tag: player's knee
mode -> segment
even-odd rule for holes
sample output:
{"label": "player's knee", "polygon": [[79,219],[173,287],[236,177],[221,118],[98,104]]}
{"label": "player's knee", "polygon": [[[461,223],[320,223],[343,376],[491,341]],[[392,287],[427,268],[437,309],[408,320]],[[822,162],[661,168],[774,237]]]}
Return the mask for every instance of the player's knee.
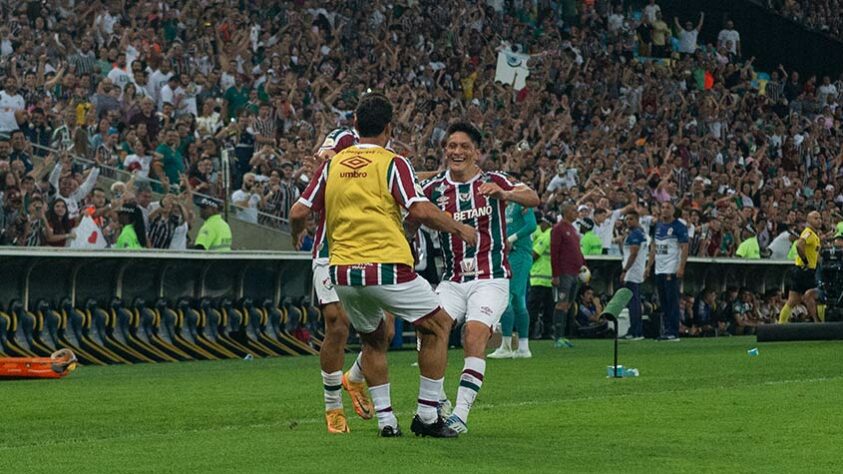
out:
{"label": "player's knee", "polygon": [[386,351],[390,340],[387,337],[386,325],[384,321],[381,321],[380,325],[374,331],[367,333],[360,333],[360,337],[363,344],[377,351]]}
{"label": "player's knee", "polygon": [[452,320],[448,314],[443,310],[439,310],[434,314],[417,322],[416,329],[424,335],[433,335],[441,337],[446,337],[450,330],[452,324]]}

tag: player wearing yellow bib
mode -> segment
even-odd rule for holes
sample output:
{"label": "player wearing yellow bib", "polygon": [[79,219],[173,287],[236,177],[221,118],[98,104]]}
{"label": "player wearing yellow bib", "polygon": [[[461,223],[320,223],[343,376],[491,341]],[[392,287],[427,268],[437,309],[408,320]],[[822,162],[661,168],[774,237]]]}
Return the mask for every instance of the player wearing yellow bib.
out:
{"label": "player wearing yellow bib", "polygon": [[[347,148],[322,164],[317,174],[316,190],[310,202],[300,202],[314,211],[324,211],[326,236],[329,243],[330,276],[340,300],[363,343],[362,365],[378,421],[379,435],[386,437],[402,435],[391,405],[386,356],[388,331],[384,322],[384,310],[414,324],[422,339],[419,361],[421,376],[417,410],[410,429],[418,435],[454,438],[458,435],[436,413],[447,360],[447,340],[451,324],[451,317],[440,308],[438,300],[427,282],[415,274],[413,256],[404,234],[402,212],[406,211],[411,219],[434,229],[455,234],[471,246],[477,243],[474,229],[458,222],[429,202],[420,190],[412,167],[406,159],[385,149],[391,133],[392,105],[383,94],[372,93],[362,97],[355,113],[355,127],[360,137],[360,144]],[[290,215],[294,242],[304,229],[307,213],[298,210]]]}
{"label": "player wearing yellow bib", "polygon": [[795,259],[795,266],[788,271],[788,282],[789,292],[787,301],[781,310],[779,317],[779,323],[784,324],[788,323],[793,308],[804,300],[810,311],[814,306],[812,289],[817,288],[815,275],[821,246],[821,242],[818,232],[822,225],[821,214],[817,211],[811,211],[807,217],[807,225],[801,234],[796,244],[797,255]]}

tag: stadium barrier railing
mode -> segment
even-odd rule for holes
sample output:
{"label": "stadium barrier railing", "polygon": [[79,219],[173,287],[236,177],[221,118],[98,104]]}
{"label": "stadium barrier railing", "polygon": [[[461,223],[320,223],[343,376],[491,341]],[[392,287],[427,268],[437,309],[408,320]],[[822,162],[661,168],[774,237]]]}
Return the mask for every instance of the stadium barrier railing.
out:
{"label": "stadium barrier railing", "polygon": [[[721,291],[729,287],[747,288],[756,293],[763,293],[771,289],[784,290],[787,271],[793,266],[793,262],[785,260],[748,260],[736,258],[700,258],[692,257],[687,260],[682,286],[683,293],[695,295],[705,287]],[[592,274],[592,285],[596,290],[610,294],[621,285],[620,278],[622,258],[618,256],[604,256],[587,256],[586,260]],[[654,291],[652,277],[641,286],[643,291],[648,293]]]}
{"label": "stadium barrier railing", "polygon": [[[233,218],[269,229],[289,233],[289,220],[258,210],[257,215],[257,222],[241,219],[234,205],[230,201],[230,196],[233,191],[227,184],[222,197],[210,196],[206,194],[194,192],[195,196],[199,198],[209,198],[224,202],[226,219]],[[132,179],[133,174],[123,169],[102,164],[90,159],[73,153],[69,153],[73,160],[87,167],[98,167],[101,171],[101,178],[116,181],[127,182]],[[158,194],[164,189],[164,184],[159,180],[147,177],[136,180],[149,183]],[[64,152],[57,149],[32,143],[32,147],[50,153],[58,155]],[[227,153],[224,152],[223,167],[225,170],[228,162]],[[178,190],[178,183],[171,183],[171,189]],[[42,158],[34,156],[32,158],[37,161]],[[231,182],[226,174],[226,183]]]}

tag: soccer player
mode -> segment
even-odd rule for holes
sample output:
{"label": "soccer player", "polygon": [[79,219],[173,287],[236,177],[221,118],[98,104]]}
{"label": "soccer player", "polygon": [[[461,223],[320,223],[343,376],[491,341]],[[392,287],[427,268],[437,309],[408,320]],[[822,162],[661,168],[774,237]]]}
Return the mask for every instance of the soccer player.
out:
{"label": "soccer player", "polygon": [[639,223],[639,216],[637,211],[628,211],[625,216],[628,232],[624,240],[621,282],[633,293],[628,305],[631,325],[628,333],[623,339],[638,341],[644,339],[641,309],[640,290],[640,285],[644,280],[644,273],[648,256],[649,241]]}
{"label": "soccer player", "polygon": [[[323,212],[317,212],[317,227],[314,237],[312,270],[313,276],[313,285],[325,323],[325,336],[320,351],[320,362],[323,385],[327,430],[331,433],[348,433],[349,429],[344,411],[341,391],[344,387],[349,394],[355,411],[362,419],[371,419],[373,415],[373,406],[366,392],[365,381],[361,367],[362,354],[358,353],[357,358],[348,371],[343,374],[344,353],[349,332],[349,323],[347,315],[342,307],[329,275],[329,250],[325,235],[325,217]],[[327,135],[316,156],[321,160],[328,160],[333,156],[358,142],[358,137],[352,129],[337,129]],[[299,212],[309,213],[308,203],[314,196],[303,196],[292,208],[299,207]],[[297,237],[293,242],[297,249],[300,244]]]}
{"label": "soccer player", "polygon": [[468,246],[454,237],[440,232],[439,238],[445,261],[444,276],[436,290],[447,313],[457,321],[466,320],[463,339],[465,361],[459,384],[456,404],[448,422],[451,428],[462,433],[466,432],[469,411],[482,385],[486,366],[485,348],[493,328],[508,305],[511,272],[505,248],[506,234],[505,207],[508,200],[528,208],[537,206],[540,202],[536,192],[502,173],[482,171],[478,164],[480,156],[481,133],[468,122],[456,122],[450,126],[446,134],[445,151],[447,170],[426,181],[423,186],[425,195],[456,220],[467,224],[477,231],[477,246]]}
{"label": "soccer player", "polygon": [[688,255],[689,241],[687,228],[676,216],[675,206],[667,200],[661,204],[660,219],[656,225],[655,234],[655,244],[651,247],[645,274],[645,279],[655,263],[655,278],[664,320],[664,334],[658,339],[669,341],[679,341],[680,305],[680,288]]}
{"label": "soccer player", "polygon": [[[524,207],[513,201],[507,204],[506,211],[506,222],[508,238],[510,249],[508,258],[511,266],[512,276],[510,283],[510,292],[509,305],[503,314],[501,319],[502,337],[501,346],[487,357],[496,359],[515,358],[532,358],[529,348],[529,332],[530,316],[527,310],[526,301],[527,286],[533,261],[533,255],[532,234],[537,228],[536,218],[533,209]],[[513,351],[511,346],[513,326],[516,326],[519,336],[518,347],[517,351]]]}
{"label": "soccer player", "polygon": [[817,287],[815,275],[821,244],[819,233],[822,223],[821,214],[817,211],[812,211],[807,216],[807,224],[796,243],[797,255],[795,259],[795,266],[788,271],[788,299],[780,311],[779,320],[780,325],[788,323],[794,307],[802,302],[804,294],[806,301],[806,306],[812,307],[812,296],[814,292],[809,291]]}
{"label": "soccer player", "polygon": [[419,436],[455,437],[459,434],[448,427],[437,411],[447,358],[447,341],[451,318],[441,307],[429,284],[417,276],[413,268],[413,257],[403,229],[402,208],[408,212],[410,219],[434,229],[458,235],[461,245],[472,246],[476,244],[475,229],[458,222],[432,205],[421,193],[411,165],[407,160],[385,149],[392,130],[393,104],[382,94],[372,93],[361,98],[354,115],[355,127],[360,137],[360,144],[347,148],[323,163],[304,195],[303,206],[297,207],[291,215],[292,236],[297,239],[303,231],[309,208],[318,211],[324,210],[326,239],[331,243],[329,275],[351,323],[360,334],[363,344],[362,367],[374,405],[380,437],[393,437],[402,435],[392,409],[386,357],[389,343],[384,311],[388,311],[415,325],[421,334],[422,347],[418,357],[421,376],[417,412],[410,429]]}

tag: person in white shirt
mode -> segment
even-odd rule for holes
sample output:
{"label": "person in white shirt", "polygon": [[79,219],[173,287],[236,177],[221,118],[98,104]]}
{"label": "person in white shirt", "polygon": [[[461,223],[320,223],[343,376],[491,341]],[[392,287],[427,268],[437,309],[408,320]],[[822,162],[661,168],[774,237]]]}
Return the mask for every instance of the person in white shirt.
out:
{"label": "person in white shirt", "polygon": [[608,16],[607,26],[610,33],[616,33],[623,28],[624,20],[623,9],[622,5],[616,5],[613,13]]}
{"label": "person in white shirt", "polygon": [[794,231],[790,230],[779,233],[767,247],[770,252],[770,260],[787,260],[787,256],[794,241],[799,237]]}
{"label": "person in white shirt", "polygon": [[643,12],[644,16],[648,18],[648,19],[651,24],[656,21],[656,14],[661,11],[660,6],[655,3],[655,0],[649,0],[649,4],[644,7]]}
{"label": "person in white shirt", "polygon": [[741,57],[740,34],[734,28],[734,24],[732,20],[727,20],[724,29],[719,32],[718,37],[718,47],[726,47],[731,53]]}
{"label": "person in white shirt", "polygon": [[172,104],[175,110],[179,110],[184,91],[182,89],[179,84],[180,79],[180,75],[173,75],[168,80],[166,84],[160,89],[159,96],[159,108],[163,108],[163,104],[166,103]]}
{"label": "person in white shirt", "polygon": [[137,140],[132,146],[135,153],[126,156],[123,163],[123,168],[139,177],[148,178],[152,157],[147,153],[144,145],[141,140]]}
{"label": "person in white shirt", "polygon": [[825,107],[828,103],[830,97],[833,101],[837,97],[838,93],[838,89],[835,85],[831,83],[831,80],[829,76],[823,76],[823,82],[818,89],[818,97],[820,101],[821,106]]}
{"label": "person in white shirt", "polygon": [[161,108],[160,93],[161,89],[166,85],[173,74],[171,68],[171,64],[166,59],[162,59],[159,69],[155,70],[148,69],[149,76],[148,83],[148,89],[154,94],[153,98],[160,109]]}
{"label": "person in white shirt", "polygon": [[629,211],[625,217],[626,224],[629,230],[624,239],[621,280],[626,288],[630,289],[633,295],[628,305],[630,318],[630,326],[628,334],[623,338],[629,340],[644,340],[641,310],[640,290],[640,284],[644,282],[644,275],[649,252],[649,239],[647,235],[639,224],[639,214],[635,211]]}
{"label": "person in white shirt", "polygon": [[692,54],[696,53],[699,32],[700,32],[704,22],[704,13],[701,11],[699,21],[695,29],[691,20],[685,22],[684,27],[680,25],[678,18],[674,17],[674,22],[678,31],[677,36],[679,40],[678,52],[684,54]]}
{"label": "person in white shirt", "polygon": [[19,129],[18,120],[18,115],[24,111],[25,107],[25,100],[18,92],[18,83],[16,79],[10,76],[5,81],[5,89],[0,92],[0,132],[10,132]]}
{"label": "person in white shirt", "polygon": [[125,89],[125,86],[132,82],[132,76],[126,64],[126,53],[120,53],[114,66],[107,76],[111,81],[112,83],[120,88],[121,92]]}
{"label": "person in white shirt", "polygon": [[237,208],[237,217],[245,222],[258,223],[258,206],[265,204],[265,197],[261,198],[262,188],[256,184],[256,175],[253,173],[246,173],[243,178],[243,183],[241,188],[233,193],[231,199],[233,203]]}
{"label": "person in white shirt", "polygon": [[95,187],[97,179],[101,170],[97,167],[93,167],[83,183],[80,186],[73,177],[69,176],[61,178],[61,176],[65,163],[61,162],[56,164],[49,177],[49,183],[57,190],[54,198],[60,198],[65,201],[69,219],[75,219],[79,214],[80,210],[79,205]]}

